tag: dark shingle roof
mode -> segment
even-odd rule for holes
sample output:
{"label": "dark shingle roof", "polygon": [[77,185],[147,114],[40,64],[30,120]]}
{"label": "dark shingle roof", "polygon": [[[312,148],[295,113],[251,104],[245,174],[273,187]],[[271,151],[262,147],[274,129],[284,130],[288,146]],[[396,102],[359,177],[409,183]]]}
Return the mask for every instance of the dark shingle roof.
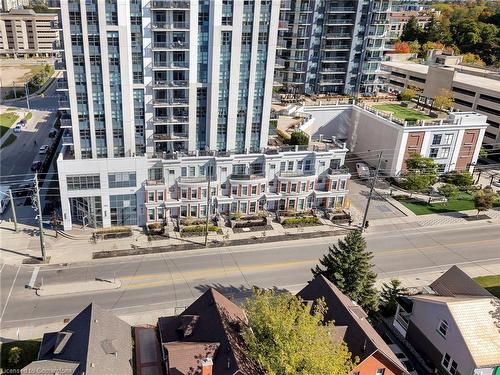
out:
{"label": "dark shingle roof", "polygon": [[429,286],[438,294],[444,296],[466,295],[471,296],[484,296],[491,297],[492,295],[473,280],[458,267],[454,265],[447,271],[432,283]]}
{"label": "dark shingle roof", "polygon": [[[232,375],[239,371],[243,374],[254,375],[264,374],[258,365],[247,357],[243,340],[241,336],[241,330],[247,321],[244,312],[237,306],[215,290],[211,288],[190,305],[181,315],[173,317],[162,317],[157,320],[163,347],[167,349],[171,364],[175,363],[176,369],[198,368],[201,358],[197,355],[183,356],[181,364],[179,357],[180,353],[178,349],[181,343],[197,343],[202,345],[188,346],[190,353],[194,354],[200,350],[206,350],[206,344],[217,345],[213,362],[213,375]],[[180,372],[176,374],[188,374]]]}
{"label": "dark shingle roof", "polygon": [[91,375],[119,373],[124,374],[132,374],[131,360],[132,356],[132,350],[131,329],[129,325],[109,312],[94,304],[90,304],[74,318],[59,332],[53,332],[44,334],[37,362],[46,361],[69,361],[79,365],[73,373]]}
{"label": "dark shingle roof", "polygon": [[299,292],[298,296],[305,300],[316,300],[320,298],[324,298],[327,308],[326,316],[325,317],[327,321],[333,321],[335,326],[341,329],[341,334],[349,349],[353,356],[357,356],[361,362],[378,351],[382,355],[396,367],[400,369],[402,373],[406,373],[406,371],[401,363],[385,342],[366,319],[366,315],[362,309],[341,292],[337,287],[323,276],[321,275],[311,280],[308,285]]}

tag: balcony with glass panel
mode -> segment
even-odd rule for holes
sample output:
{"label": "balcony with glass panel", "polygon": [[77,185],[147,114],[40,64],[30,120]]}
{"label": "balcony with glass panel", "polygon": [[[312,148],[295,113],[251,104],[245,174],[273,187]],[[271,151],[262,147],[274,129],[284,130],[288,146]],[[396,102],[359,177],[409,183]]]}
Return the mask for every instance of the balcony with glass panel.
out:
{"label": "balcony with glass panel", "polygon": [[189,114],[187,109],[183,108],[163,108],[155,108],[155,113],[153,118],[153,122],[155,126],[164,125],[174,124],[189,123]]}
{"label": "balcony with glass panel", "polygon": [[325,43],[323,50],[328,51],[326,50],[339,51],[350,51],[350,44],[344,43]]}
{"label": "balcony with glass panel", "polygon": [[70,129],[65,129],[62,136],[62,145],[73,145],[74,143],[72,132],[72,130]]}
{"label": "balcony with glass panel", "polygon": [[189,99],[187,96],[187,90],[157,90],[153,99],[153,105],[155,108],[166,107],[187,107],[189,104]]}
{"label": "balcony with glass panel", "polygon": [[59,108],[60,110],[62,109],[69,110],[70,108],[70,103],[69,98],[67,94],[61,94],[58,101]]}
{"label": "balcony with glass panel", "polygon": [[187,33],[178,33],[175,35],[168,35],[172,33],[160,32],[154,32],[152,44],[152,50],[188,50],[189,48],[188,36]]}
{"label": "balcony with glass panel", "polygon": [[57,83],[56,90],[59,91],[68,91],[68,83],[66,75],[57,79]]}
{"label": "balcony with glass panel", "polygon": [[169,142],[174,141],[187,140],[188,136],[188,125],[179,124],[177,125],[169,126],[163,125],[155,127],[155,131],[153,135],[154,142]]}
{"label": "balcony with glass panel", "polygon": [[324,23],[324,25],[328,26],[345,25],[354,25],[354,21],[352,17],[326,17]]}
{"label": "balcony with glass panel", "polygon": [[152,10],[175,9],[182,9],[189,10],[190,8],[190,0],[153,0],[150,2],[150,6]]}
{"label": "balcony with glass panel", "polygon": [[69,112],[63,111],[61,111],[60,122],[60,127],[63,128],[71,128],[72,126],[71,116]]}

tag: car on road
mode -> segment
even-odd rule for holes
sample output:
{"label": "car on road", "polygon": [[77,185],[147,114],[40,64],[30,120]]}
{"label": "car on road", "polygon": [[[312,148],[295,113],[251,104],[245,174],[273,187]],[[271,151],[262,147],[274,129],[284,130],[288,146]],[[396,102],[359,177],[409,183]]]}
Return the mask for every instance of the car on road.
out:
{"label": "car on road", "polygon": [[18,124],[15,124],[17,125],[13,128],[13,132],[16,133],[21,133],[22,129],[22,126]]}
{"label": "car on road", "polygon": [[58,131],[55,129],[54,129],[50,131],[48,135],[50,139],[51,138],[55,138],[57,135]]}
{"label": "car on road", "polygon": [[41,169],[42,163],[41,161],[34,161],[31,166],[31,171],[36,172],[37,172]]}
{"label": "car on road", "polygon": [[42,145],[39,150],[39,154],[46,154],[49,148],[49,145]]}
{"label": "car on road", "polygon": [[413,375],[417,375],[417,373],[413,365],[406,355],[398,345],[394,344],[388,344],[389,347],[407,370],[409,374]]}
{"label": "car on road", "polygon": [[357,162],[359,163],[356,163],[356,171],[358,175],[361,179],[366,179],[370,177],[370,170],[366,163]]}

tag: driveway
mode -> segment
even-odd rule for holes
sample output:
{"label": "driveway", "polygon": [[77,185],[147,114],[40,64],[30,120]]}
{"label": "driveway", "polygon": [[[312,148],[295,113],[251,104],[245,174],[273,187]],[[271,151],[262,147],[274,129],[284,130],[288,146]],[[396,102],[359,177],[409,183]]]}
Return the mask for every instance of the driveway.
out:
{"label": "driveway", "polygon": [[[351,204],[350,209],[354,217],[354,222],[361,222],[364,213],[368,198],[370,189],[370,180],[361,180],[356,172],[355,161],[346,163],[352,176],[348,184],[349,190],[349,199]],[[388,202],[379,194],[374,189],[374,192],[368,212],[368,220],[389,218],[404,217],[404,214]],[[381,187],[385,185],[385,181],[379,178],[379,183],[376,185]]]}

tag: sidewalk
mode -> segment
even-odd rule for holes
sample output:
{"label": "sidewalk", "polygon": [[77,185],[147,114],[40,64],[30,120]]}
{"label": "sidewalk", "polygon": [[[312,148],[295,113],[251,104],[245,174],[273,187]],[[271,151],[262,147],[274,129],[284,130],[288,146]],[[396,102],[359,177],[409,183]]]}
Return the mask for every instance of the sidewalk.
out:
{"label": "sidewalk", "polygon": [[[49,258],[50,264],[69,263],[91,261],[93,257],[93,253],[140,248],[147,253],[147,248],[157,252],[159,247],[165,247],[183,245],[179,250],[186,250],[204,247],[204,237],[182,238],[178,232],[170,232],[171,238],[148,241],[148,237],[144,234],[142,228],[136,227],[133,231],[132,237],[108,240],[101,240],[96,243],[91,242],[92,228],[76,229],[57,235],[52,229],[44,229],[46,254]],[[272,222],[273,230],[241,233],[235,233],[229,228],[223,228],[223,234],[210,233],[208,238],[211,247],[228,246],[232,242],[239,245],[244,244],[241,240],[253,241],[257,243],[272,241],[273,236],[278,240],[283,241],[283,236],[299,235],[310,236],[330,236],[341,235],[342,231],[353,227],[342,225],[327,224],[322,218],[324,225],[300,228],[284,228],[279,224]],[[37,227],[19,224],[20,232],[16,234],[13,222],[3,221],[0,225],[0,254],[2,263],[13,264],[20,264],[41,256]],[[417,215],[393,218],[371,220],[367,233],[390,233],[396,231],[438,226],[470,224],[475,222],[467,221],[463,214],[475,216],[476,210],[443,214]],[[484,213],[492,219],[478,221],[478,223],[491,222],[500,224],[500,210],[493,209]]]}

